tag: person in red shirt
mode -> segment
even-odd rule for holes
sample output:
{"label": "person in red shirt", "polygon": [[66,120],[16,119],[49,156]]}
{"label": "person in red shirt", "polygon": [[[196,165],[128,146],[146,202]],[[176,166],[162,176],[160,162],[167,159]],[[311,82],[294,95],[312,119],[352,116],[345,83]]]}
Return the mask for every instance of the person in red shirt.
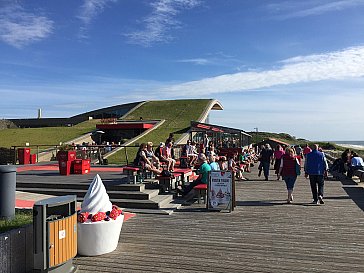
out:
{"label": "person in red shirt", "polygon": [[281,145],[278,144],[273,154],[274,162],[274,167],[275,173],[277,176],[277,180],[279,180],[279,172],[281,163],[281,159],[285,152],[281,146]]}
{"label": "person in red shirt", "polygon": [[305,147],[303,150],[303,154],[306,159],[306,155],[312,151],[312,150],[307,143]]}
{"label": "person in red shirt", "polygon": [[287,148],[285,154],[283,155],[281,159],[281,163],[278,178],[280,175],[282,176],[284,181],[285,181],[288,194],[287,203],[290,204],[293,202],[293,191],[296,180],[299,173],[297,173],[297,166],[300,170],[300,165],[294,150],[293,148]]}

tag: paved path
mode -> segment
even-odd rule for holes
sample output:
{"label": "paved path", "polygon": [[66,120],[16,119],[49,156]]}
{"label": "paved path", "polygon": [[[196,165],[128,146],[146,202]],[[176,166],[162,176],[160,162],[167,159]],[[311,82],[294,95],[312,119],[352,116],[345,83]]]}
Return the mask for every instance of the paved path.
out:
{"label": "paved path", "polygon": [[79,266],[79,273],[92,272],[274,272],[280,273],[305,272],[364,272],[364,261],[362,257],[364,250],[364,189],[349,181],[326,181],[325,205],[311,205],[309,182],[302,175],[298,180],[294,195],[294,204],[290,205],[285,204],[286,192],[284,183],[271,176],[268,182],[257,180],[256,170],[246,175],[251,181],[237,182],[237,209],[232,213],[205,212],[201,205],[195,204],[184,207],[170,216],[152,215],[138,215],[125,223],[117,250],[109,254],[96,257],[77,257],[74,262]]}

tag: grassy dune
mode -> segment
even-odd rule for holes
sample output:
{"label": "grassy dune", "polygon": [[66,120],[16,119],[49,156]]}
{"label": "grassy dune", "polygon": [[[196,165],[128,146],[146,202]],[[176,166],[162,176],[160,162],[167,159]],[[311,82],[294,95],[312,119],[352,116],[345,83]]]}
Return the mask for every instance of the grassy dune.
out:
{"label": "grassy dune", "polygon": [[[152,141],[156,147],[160,142],[164,142],[168,137],[169,133],[173,132],[175,140],[176,140],[185,132],[189,129],[191,120],[197,120],[206,108],[210,100],[206,99],[198,99],[194,100],[182,100],[160,101],[151,101],[146,103],[125,117],[124,120],[138,120],[141,116],[143,120],[160,119],[167,120],[159,128],[153,131],[146,136],[137,141],[139,144],[145,142]],[[121,151],[107,158],[110,164],[125,164],[125,151]],[[127,148],[129,162],[134,159],[137,148]]]}
{"label": "grassy dune", "polygon": [[8,129],[0,130],[0,147],[10,148],[12,146],[24,146],[27,141],[31,145],[54,145],[71,140],[91,131],[96,129],[95,125],[101,121],[99,120],[89,120],[91,121],[86,121],[71,127],[55,127],[33,128],[24,128]]}
{"label": "grassy dune", "polygon": [[[157,129],[138,141],[140,143],[150,141],[154,142],[156,145],[160,142],[164,142],[170,133],[174,132],[176,141],[190,126],[190,122],[199,118],[206,108],[210,100],[206,99],[196,99],[194,100],[181,100],[159,101],[151,101],[146,103],[125,117],[124,120],[139,120],[141,116],[145,120],[165,120],[164,124]],[[90,120],[71,127],[55,127],[33,128],[26,128],[6,129],[0,130],[0,147],[9,148],[12,146],[23,146],[27,143],[30,143],[30,146],[37,145],[56,145],[62,142],[69,141],[95,129],[95,125],[101,120]],[[123,151],[108,158],[109,162],[115,164],[120,164],[125,163],[125,152]],[[128,148],[129,161],[135,157],[136,148]]]}

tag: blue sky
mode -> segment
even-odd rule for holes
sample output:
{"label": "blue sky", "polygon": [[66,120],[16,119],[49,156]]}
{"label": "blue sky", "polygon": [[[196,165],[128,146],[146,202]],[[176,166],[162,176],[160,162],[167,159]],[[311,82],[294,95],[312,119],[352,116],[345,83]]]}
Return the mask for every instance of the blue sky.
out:
{"label": "blue sky", "polygon": [[36,117],[38,108],[42,108],[44,117],[63,117],[117,104],[149,99],[216,98],[224,105],[224,111],[212,111],[210,122],[251,131],[256,127],[261,131],[286,132],[296,136],[316,140],[363,140],[364,133],[363,118],[364,86],[364,0],[307,0],[303,1],[233,0],[81,0],[50,1],[46,0],[0,0],[0,118],[27,118]]}

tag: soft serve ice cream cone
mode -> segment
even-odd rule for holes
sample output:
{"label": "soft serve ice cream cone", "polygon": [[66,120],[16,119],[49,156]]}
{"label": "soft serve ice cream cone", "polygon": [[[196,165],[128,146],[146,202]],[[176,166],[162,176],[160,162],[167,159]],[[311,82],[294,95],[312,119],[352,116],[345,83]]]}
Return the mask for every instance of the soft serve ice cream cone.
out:
{"label": "soft serve ice cream cone", "polygon": [[109,197],[104,186],[102,181],[99,175],[97,174],[94,178],[92,183],[91,183],[87,192],[81,205],[81,213],[86,212],[93,214],[100,212],[104,212],[111,211],[112,209],[112,204],[109,199]]}
{"label": "soft serve ice cream cone", "polygon": [[109,197],[99,175],[97,174],[90,185],[82,203],[80,212],[78,216],[78,254],[86,256],[92,256],[99,255],[111,252],[116,249],[118,242],[124,217],[120,209],[119,209],[110,202]]}

